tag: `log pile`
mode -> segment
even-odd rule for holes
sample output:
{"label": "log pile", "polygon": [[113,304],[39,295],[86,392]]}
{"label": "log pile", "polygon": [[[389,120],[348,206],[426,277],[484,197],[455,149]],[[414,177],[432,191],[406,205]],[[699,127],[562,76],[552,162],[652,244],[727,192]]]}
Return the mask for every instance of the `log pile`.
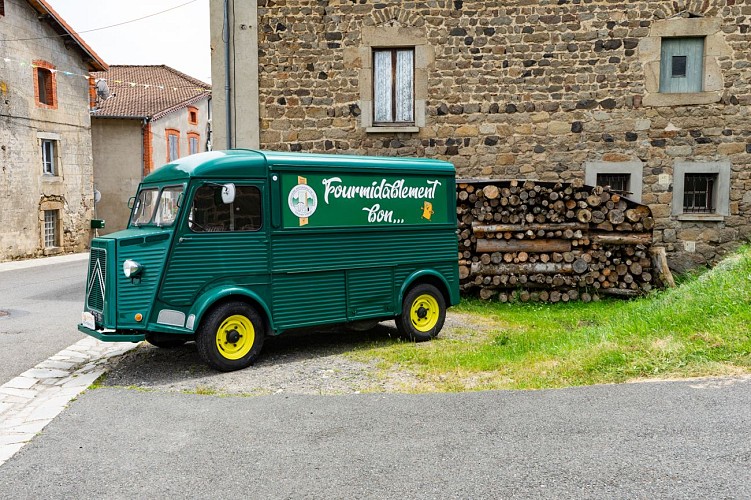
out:
{"label": "log pile", "polygon": [[511,180],[507,181],[459,181],[457,188],[457,207],[461,288],[464,293],[476,293],[485,300],[558,302],[599,300],[600,296],[635,297],[648,291],[658,283],[650,250],[654,220],[648,207],[634,202],[607,188],[586,186],[579,180],[568,183]]}

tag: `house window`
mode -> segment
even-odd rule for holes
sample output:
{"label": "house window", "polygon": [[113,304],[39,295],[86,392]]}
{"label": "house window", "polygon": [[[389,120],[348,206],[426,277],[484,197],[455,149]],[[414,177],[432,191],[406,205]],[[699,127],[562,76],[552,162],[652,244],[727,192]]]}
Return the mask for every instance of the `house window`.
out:
{"label": "house window", "polygon": [[167,162],[171,162],[176,160],[180,157],[179,154],[179,130],[171,129],[166,130],[167,144]]}
{"label": "house window", "polygon": [[195,154],[200,152],[200,146],[199,148],[200,139],[200,135],[196,133],[187,133],[188,138],[189,152],[190,155]]}
{"label": "house window", "polygon": [[605,187],[609,186],[611,191],[626,193],[630,193],[630,174],[624,173],[597,173],[597,185]]}
{"label": "house window", "polygon": [[55,67],[44,61],[34,61],[33,64],[35,93],[37,107],[57,109],[56,83]]}
{"label": "house window", "polygon": [[56,140],[42,139],[41,142],[42,158],[43,174],[53,176],[57,175],[56,148]]}
{"label": "house window", "polygon": [[683,213],[712,213],[715,211],[714,202],[714,189],[717,179],[717,174],[686,174],[684,181],[683,202]]}
{"label": "house window", "polygon": [[377,49],[373,50],[374,125],[414,125],[414,48],[408,49]]}
{"label": "house window", "polygon": [[0,16],[4,16],[5,15],[4,8],[4,0],[0,0]]}
{"label": "house window", "polygon": [[664,93],[694,93],[703,91],[704,55],[705,38],[663,38],[661,46],[660,73],[660,85],[659,92]]}
{"label": "house window", "polygon": [[44,210],[44,247],[49,248],[56,247],[58,239],[58,210]]}
{"label": "house window", "polygon": [[720,162],[676,162],[674,167],[672,215],[680,220],[699,221],[722,221],[724,217],[729,215],[730,183],[731,164],[725,160]]}
{"label": "house window", "polygon": [[191,125],[198,125],[198,109],[194,107],[188,107],[188,123]]}

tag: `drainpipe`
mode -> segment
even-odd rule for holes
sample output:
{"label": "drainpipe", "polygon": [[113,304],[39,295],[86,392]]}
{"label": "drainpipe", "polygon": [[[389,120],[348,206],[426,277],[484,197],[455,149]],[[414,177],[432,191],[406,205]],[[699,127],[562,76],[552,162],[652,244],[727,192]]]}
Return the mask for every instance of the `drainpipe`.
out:
{"label": "drainpipe", "polygon": [[226,123],[226,132],[227,138],[226,145],[227,149],[233,148],[232,131],[231,91],[230,80],[230,43],[229,20],[229,0],[224,0],[223,35],[225,59],[225,91]]}
{"label": "drainpipe", "polygon": [[145,160],[145,150],[146,132],[147,118],[143,118],[142,125],[141,153],[141,160],[142,164],[141,173],[141,179],[143,179],[146,165]]}

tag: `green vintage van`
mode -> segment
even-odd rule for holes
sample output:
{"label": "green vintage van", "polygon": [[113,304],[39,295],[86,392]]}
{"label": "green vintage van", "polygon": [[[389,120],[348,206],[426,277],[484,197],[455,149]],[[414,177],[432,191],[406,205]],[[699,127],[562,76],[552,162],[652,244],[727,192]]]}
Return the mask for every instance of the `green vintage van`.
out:
{"label": "green vintage van", "polygon": [[83,316],[78,330],[104,341],[146,341],[167,349],[195,339],[200,356],[211,366],[223,372],[247,367],[257,358],[266,336],[318,325],[346,325],[363,328],[394,318],[400,333],[418,342],[436,336],[444,324],[446,308],[459,302],[455,200],[455,169],[451,163],[427,159],[304,154],[232,149],[193,155],[161,167],[143,179],[133,202],[128,229],[92,240]]}

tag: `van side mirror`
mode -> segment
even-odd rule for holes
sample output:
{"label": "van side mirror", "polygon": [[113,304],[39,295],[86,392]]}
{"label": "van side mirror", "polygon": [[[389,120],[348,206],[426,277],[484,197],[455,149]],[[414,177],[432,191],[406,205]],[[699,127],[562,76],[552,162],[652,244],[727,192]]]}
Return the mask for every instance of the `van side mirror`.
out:
{"label": "van side mirror", "polygon": [[132,210],[135,204],[135,196],[133,196],[129,198],[127,205],[130,210]]}
{"label": "van side mirror", "polygon": [[233,203],[235,199],[235,195],[236,191],[234,183],[227,183],[222,186],[222,200],[224,204],[229,204]]}

